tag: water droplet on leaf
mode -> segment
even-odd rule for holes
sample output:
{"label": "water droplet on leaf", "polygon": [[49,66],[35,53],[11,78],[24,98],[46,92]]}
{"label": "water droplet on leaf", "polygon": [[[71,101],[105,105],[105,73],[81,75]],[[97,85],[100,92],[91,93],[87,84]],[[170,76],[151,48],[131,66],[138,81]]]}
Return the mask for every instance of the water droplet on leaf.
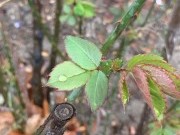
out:
{"label": "water droplet on leaf", "polygon": [[67,79],[68,78],[64,75],[62,75],[59,77],[59,81],[66,81]]}

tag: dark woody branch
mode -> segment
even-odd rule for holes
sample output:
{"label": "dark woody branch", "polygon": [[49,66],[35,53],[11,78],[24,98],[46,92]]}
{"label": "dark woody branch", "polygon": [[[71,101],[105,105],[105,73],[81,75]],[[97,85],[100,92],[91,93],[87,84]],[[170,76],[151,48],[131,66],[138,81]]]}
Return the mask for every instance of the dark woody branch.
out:
{"label": "dark woody branch", "polygon": [[65,126],[68,121],[75,115],[75,111],[76,111],[74,106],[72,104],[68,103],[60,103],[62,104],[57,104],[54,108],[49,116],[43,124],[44,125],[41,125],[35,134],[36,135],[63,135],[65,130]]}

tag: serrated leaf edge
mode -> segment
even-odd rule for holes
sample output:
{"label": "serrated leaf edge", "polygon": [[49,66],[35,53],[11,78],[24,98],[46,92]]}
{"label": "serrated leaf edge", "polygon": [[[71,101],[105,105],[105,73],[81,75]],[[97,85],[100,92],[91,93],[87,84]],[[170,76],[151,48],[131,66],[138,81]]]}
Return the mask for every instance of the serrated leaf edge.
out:
{"label": "serrated leaf edge", "polygon": [[[126,79],[127,74],[126,71],[122,71],[121,74],[118,84],[120,96],[121,96],[121,100],[123,104],[123,106],[125,106],[129,100],[129,98],[128,98],[126,103],[124,103],[124,102],[123,99],[124,101],[122,92],[123,90],[122,91],[123,88],[123,83],[125,83],[127,87]],[[129,88],[127,88],[127,89],[128,89]],[[129,94],[129,91],[128,92]]]}
{"label": "serrated leaf edge", "polygon": [[[152,61],[154,60],[164,62],[163,58],[157,55],[151,54],[138,54],[140,55],[133,56],[127,63],[127,68],[128,70],[132,70],[135,66],[141,64],[139,62],[141,62],[145,60],[145,59],[142,58],[149,57],[149,58],[152,57],[152,59],[148,59]],[[133,62],[134,59],[138,58],[139,56],[139,58],[138,62],[136,61]],[[153,57],[157,57],[155,58],[153,60]]]}
{"label": "serrated leaf edge", "polygon": [[[66,81],[70,78],[81,75],[81,74],[85,74],[85,73],[89,72],[90,74],[89,78],[88,77],[84,84],[82,84],[79,86],[74,87],[73,89],[61,90],[62,91],[72,91],[74,89],[81,87],[87,83],[89,79],[91,75],[91,72],[87,71],[85,72],[84,72],[80,74],[70,77],[68,77],[68,79]],[[59,89],[59,88],[51,86],[47,81],[46,86],[47,86],[51,88],[54,88]],[[52,82],[55,83],[59,81],[54,81],[56,82]]]}
{"label": "serrated leaf edge", "polygon": [[[148,105],[151,109],[155,117],[156,115],[156,114],[154,110],[152,99],[151,97],[149,88],[147,79],[147,75],[143,72],[141,68],[137,67],[132,68],[134,69],[137,68],[142,71],[144,76],[146,80],[145,82],[144,82],[147,87],[148,91],[147,90],[148,93],[147,94],[143,92],[144,90],[138,86],[138,83],[136,77],[135,77],[133,72],[134,70],[131,72],[131,74],[136,83],[136,84],[138,88],[142,94],[143,98]],[[146,101],[146,96],[151,98],[147,98],[149,99],[149,102]]]}
{"label": "serrated leaf edge", "polygon": [[155,80],[149,76],[148,75],[147,80],[148,78],[152,80],[160,90],[159,93],[160,91],[161,98],[162,96],[164,103],[165,101],[165,106],[163,114],[164,113],[165,113],[167,109],[167,99],[165,95],[162,91],[162,87],[155,81],[157,80]]}
{"label": "serrated leaf edge", "polygon": [[[84,71],[79,74],[84,73],[88,71],[89,70],[84,69],[75,63],[71,61],[65,61],[57,65],[53,68],[52,69],[52,70],[49,75],[51,77],[52,76],[52,72],[55,70],[57,70],[55,69],[59,67],[58,66],[63,64],[69,62],[73,63],[74,65],[83,70],[84,70]],[[72,76],[80,75],[78,74],[74,74],[76,75],[69,76],[66,78],[74,77]]]}
{"label": "serrated leaf edge", "polygon": [[[68,77],[67,76],[67,80],[63,82],[66,82],[69,78],[75,77],[80,75],[83,74],[87,73],[89,71],[84,72],[76,75],[75,75]],[[61,82],[59,81],[53,81],[52,83]],[[48,84],[47,82],[47,86],[50,86]]]}
{"label": "serrated leaf edge", "polygon": [[[97,65],[91,58],[82,48],[77,45],[78,48],[82,51],[84,51],[82,52],[88,56],[87,58],[94,64],[96,68],[99,66],[100,62],[100,60]],[[67,36],[66,35],[65,42],[67,41],[69,37],[77,38],[78,38],[80,37],[69,36],[71,35]],[[91,43],[95,45],[94,46],[98,49],[101,54],[101,58],[102,56],[102,54],[97,46],[93,43]],[[67,45],[65,45],[66,52],[69,52],[67,50]],[[68,53],[67,53],[68,55],[72,60],[73,61],[76,63],[70,56]],[[73,42],[76,44],[78,43],[74,42],[74,40],[70,40]],[[80,67],[84,69],[83,67],[82,67],[78,64]],[[81,39],[81,38],[79,39],[84,40],[86,39]],[[91,41],[86,40],[89,42]],[[70,38],[70,39],[71,39],[72,38]]]}
{"label": "serrated leaf edge", "polygon": [[[177,91],[176,95],[178,95],[178,100],[180,100],[180,93],[177,89],[177,87],[173,80],[168,73],[169,73],[169,72],[162,68],[157,66],[151,65],[149,66],[152,67],[159,69],[160,71],[164,72],[165,75],[170,79],[172,84],[175,86],[175,90]],[[148,75],[152,77],[152,79],[154,79],[157,84],[156,78],[154,78],[150,72],[150,71],[147,70],[143,68],[145,66],[147,65],[145,65],[143,66],[142,64],[142,68]],[[173,96],[166,92],[167,91],[162,88],[162,91],[166,94],[173,97]],[[160,84],[159,83],[159,85],[160,85]],[[161,87],[162,87],[162,86],[161,85]],[[175,94],[175,93],[174,92],[174,94]]]}
{"label": "serrated leaf edge", "polygon": [[[92,73],[91,73],[91,75],[89,79],[87,82],[85,88],[86,97],[87,97],[89,105],[90,104],[91,110],[94,111],[101,107],[105,101],[105,99],[102,104],[97,107],[97,108],[92,108],[90,101],[89,101],[89,97],[87,96],[88,95],[86,89],[88,82],[89,81],[92,75]],[[108,77],[101,70],[100,72],[102,72],[102,74],[104,74],[106,78]],[[99,73],[98,73],[98,76],[96,80],[98,79],[99,76]],[[99,70],[93,70],[99,72]],[[97,81],[96,81],[96,86],[97,86]],[[92,71],[92,72],[94,72]]]}

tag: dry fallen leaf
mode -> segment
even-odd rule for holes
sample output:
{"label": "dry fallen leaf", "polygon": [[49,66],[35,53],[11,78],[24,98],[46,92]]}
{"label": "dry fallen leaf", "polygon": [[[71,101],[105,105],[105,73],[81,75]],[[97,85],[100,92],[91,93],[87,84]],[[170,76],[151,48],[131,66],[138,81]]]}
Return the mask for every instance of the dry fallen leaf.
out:
{"label": "dry fallen leaf", "polygon": [[35,114],[29,118],[28,119],[26,123],[25,132],[27,134],[33,134],[37,129],[40,125],[41,123],[40,124],[41,119],[42,119],[40,114]]}
{"label": "dry fallen leaf", "polygon": [[0,112],[0,135],[7,135],[10,131],[14,121],[14,118],[11,112]]}

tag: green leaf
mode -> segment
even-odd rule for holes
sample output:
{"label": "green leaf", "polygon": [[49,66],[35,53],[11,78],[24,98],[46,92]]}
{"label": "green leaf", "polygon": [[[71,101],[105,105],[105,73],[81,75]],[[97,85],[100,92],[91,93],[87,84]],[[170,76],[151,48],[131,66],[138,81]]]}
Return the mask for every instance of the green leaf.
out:
{"label": "green leaf", "polygon": [[79,38],[80,37],[67,36],[65,40],[66,50],[70,58],[77,64],[83,68],[89,70],[93,70],[97,68],[99,66],[101,58],[102,55],[100,51],[96,46],[96,45],[86,40]]}
{"label": "green leaf", "polygon": [[76,24],[76,18],[74,16],[70,15],[61,15],[59,19],[62,23],[65,23],[65,21],[68,25],[73,26]]}
{"label": "green leaf", "polygon": [[121,77],[119,83],[119,90],[121,97],[121,98],[123,105],[126,105],[129,99],[129,93],[128,88],[126,82],[126,75],[127,75],[125,71],[124,70],[121,74]]}
{"label": "green leaf", "polygon": [[73,26],[76,24],[76,18],[72,15],[68,16],[68,17],[67,21],[68,25]]}
{"label": "green leaf", "polygon": [[93,111],[94,110],[95,110],[102,105],[105,100],[106,96],[107,96],[108,88],[108,80],[104,73],[100,71],[94,70],[96,71],[93,71],[91,76],[87,84],[86,85],[85,89],[88,100]]}
{"label": "green leaf", "polygon": [[154,130],[150,135],[163,135],[163,129],[159,128],[159,129]]}
{"label": "green leaf", "polygon": [[163,133],[163,135],[175,135],[175,134],[172,130],[171,128],[165,127]]}
{"label": "green leaf", "polygon": [[85,14],[85,10],[83,6],[83,5],[78,3],[74,8],[74,11],[75,15],[79,16],[83,16]]}
{"label": "green leaf", "polygon": [[163,95],[162,94],[160,89],[160,85],[159,87],[151,78],[148,78],[148,83],[151,96],[152,100],[155,113],[158,119],[161,119],[163,115],[163,114],[165,111],[166,106]]}
{"label": "green leaf", "polygon": [[180,91],[180,75],[178,74],[176,74],[171,72],[169,73],[168,71],[167,73],[169,76],[173,81],[175,85],[177,90]]}
{"label": "green leaf", "polygon": [[127,64],[127,68],[128,70],[132,70],[136,65],[143,64],[147,64],[147,60],[149,64],[152,64],[154,60],[155,61],[159,61],[164,62],[163,58],[157,55],[151,54],[139,54],[141,55],[137,55],[133,57],[133,58],[129,60]]}
{"label": "green leaf", "polygon": [[82,1],[81,3],[83,6],[85,10],[83,11],[85,11],[84,16],[84,17],[89,18],[93,17],[94,15],[95,17],[95,6],[91,3],[86,1]]}
{"label": "green leaf", "polygon": [[164,129],[160,128],[159,129],[155,129],[150,135],[175,135],[175,133],[169,128],[165,127]]}
{"label": "green leaf", "polygon": [[176,86],[176,88],[179,92],[180,90],[180,78],[177,80],[173,80]]}
{"label": "green leaf", "polygon": [[67,14],[70,14],[71,12],[71,7],[68,5],[64,4],[63,8],[63,12]]}
{"label": "green leaf", "polygon": [[122,101],[124,105],[126,105],[129,99],[129,94],[127,85],[125,81],[123,82],[122,91]]}
{"label": "green leaf", "polygon": [[[153,60],[145,60],[147,61],[143,61],[143,65],[151,65],[163,68],[164,69],[169,72],[175,72],[175,68],[174,68],[165,61]],[[141,63],[140,62],[140,64],[141,64]]]}
{"label": "green leaf", "polygon": [[90,76],[90,72],[83,69],[73,63],[69,61],[66,61],[56,66],[50,74],[50,79],[49,77],[48,83],[47,85],[51,87],[57,88],[61,90],[71,90],[75,88],[77,88],[85,84]]}

